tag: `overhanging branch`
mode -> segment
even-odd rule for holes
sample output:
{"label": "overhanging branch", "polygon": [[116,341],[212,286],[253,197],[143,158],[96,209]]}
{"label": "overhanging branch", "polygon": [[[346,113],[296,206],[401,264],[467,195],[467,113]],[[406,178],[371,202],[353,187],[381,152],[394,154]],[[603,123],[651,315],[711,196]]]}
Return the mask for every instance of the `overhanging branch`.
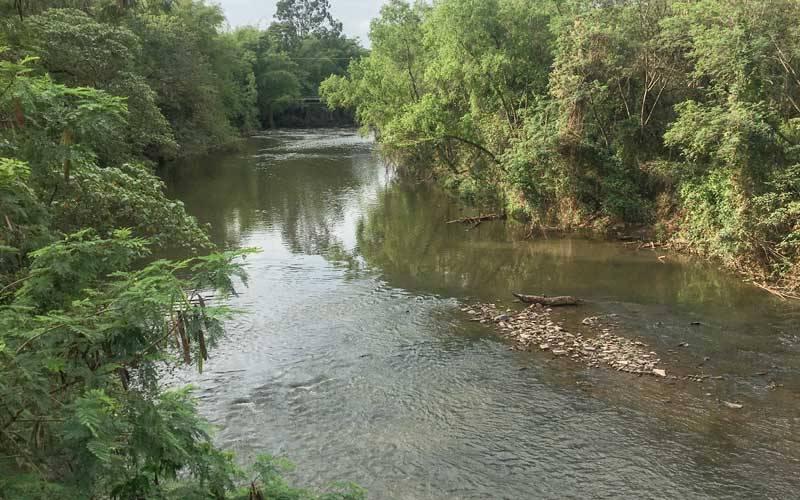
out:
{"label": "overhanging branch", "polygon": [[463,143],[473,147],[477,149],[485,154],[491,158],[494,163],[498,164],[500,163],[495,154],[493,153],[483,146],[470,140],[460,137],[452,135],[444,135],[443,138],[448,139],[455,140]]}

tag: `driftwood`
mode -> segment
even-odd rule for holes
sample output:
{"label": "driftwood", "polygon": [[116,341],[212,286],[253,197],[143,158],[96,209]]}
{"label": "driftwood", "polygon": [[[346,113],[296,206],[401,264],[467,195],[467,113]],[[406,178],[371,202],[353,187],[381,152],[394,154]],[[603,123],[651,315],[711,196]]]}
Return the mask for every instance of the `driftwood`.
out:
{"label": "driftwood", "polygon": [[800,297],[779,289],[768,286],[766,283],[760,283],[754,280],[753,279],[752,283],[759,288],[778,297],[783,300],[789,299],[798,300],[800,299]]}
{"label": "driftwood", "polygon": [[445,222],[448,224],[462,223],[463,224],[479,224],[486,221],[501,219],[505,219],[505,214],[488,214],[482,215],[469,217],[465,217],[458,219],[452,220]]}
{"label": "driftwood", "polygon": [[512,294],[522,302],[526,303],[537,304],[554,307],[557,306],[570,306],[579,305],[582,301],[576,297],[568,296],[554,296],[550,297],[546,296],[528,295],[511,292]]}

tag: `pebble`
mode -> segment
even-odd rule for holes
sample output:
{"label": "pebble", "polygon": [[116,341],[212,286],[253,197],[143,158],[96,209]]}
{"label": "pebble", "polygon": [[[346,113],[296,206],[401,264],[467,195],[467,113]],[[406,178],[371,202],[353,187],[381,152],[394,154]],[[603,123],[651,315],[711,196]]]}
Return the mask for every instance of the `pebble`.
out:
{"label": "pebble", "polygon": [[532,305],[525,309],[515,312],[507,309],[501,313],[494,304],[476,304],[462,309],[483,324],[494,323],[503,336],[513,341],[515,350],[534,350],[549,351],[553,356],[565,357],[592,367],[604,366],[618,371],[641,375],[651,375],[659,377],[667,377],[666,370],[658,368],[661,359],[644,342],[632,340],[612,333],[613,322],[604,321],[607,317],[612,319],[616,315],[587,317],[581,323],[592,328],[595,333],[567,332],[561,324],[557,324],[550,316],[551,309],[536,305]]}

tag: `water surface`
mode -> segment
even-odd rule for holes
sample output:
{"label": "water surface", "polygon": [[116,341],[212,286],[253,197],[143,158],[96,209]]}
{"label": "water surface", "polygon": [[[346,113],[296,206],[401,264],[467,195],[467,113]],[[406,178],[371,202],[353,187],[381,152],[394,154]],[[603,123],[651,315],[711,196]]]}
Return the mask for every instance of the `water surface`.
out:
{"label": "water surface", "polygon": [[[472,213],[433,186],[397,181],[376,153],[372,142],[345,130],[277,132],[250,139],[243,152],[205,157],[171,169],[166,178],[171,194],[183,200],[190,213],[211,224],[213,240],[224,247],[259,246],[263,251],[249,259],[250,285],[231,304],[247,312],[230,321],[228,333],[201,375],[185,372],[182,381],[197,384],[202,411],[218,428],[218,444],[237,452],[243,461],[263,451],[286,456],[297,464],[296,481],[317,487],[338,480],[352,480],[368,488],[371,498],[792,498],[800,486],[800,309],[745,284],[708,263],[656,251],[637,251],[614,243],[539,235],[531,240],[519,228],[499,222],[485,223],[472,230],[443,222]],[[583,367],[539,353],[516,352],[484,326],[469,322],[459,304],[477,300],[514,306],[509,291],[577,295],[589,301],[586,306],[557,314],[568,327],[577,328],[583,316],[617,313],[621,334],[650,343],[673,374],[706,373],[725,378],[704,383],[672,382]],[[727,409],[721,401],[741,401],[743,410]]]}

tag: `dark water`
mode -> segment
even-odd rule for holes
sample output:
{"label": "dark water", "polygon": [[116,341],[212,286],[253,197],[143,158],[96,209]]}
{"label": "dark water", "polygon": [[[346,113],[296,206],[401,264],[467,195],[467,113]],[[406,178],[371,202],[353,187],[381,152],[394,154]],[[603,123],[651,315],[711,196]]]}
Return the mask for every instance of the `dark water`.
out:
{"label": "dark water", "polygon": [[[372,143],[346,131],[297,131],[252,138],[244,152],[205,158],[172,170],[167,179],[170,189],[201,221],[211,223],[214,240],[225,246],[259,246],[263,252],[250,259],[251,284],[232,305],[247,311],[229,323],[229,333],[201,375],[186,373],[183,380],[197,385],[203,413],[218,427],[218,442],[246,459],[264,451],[287,456],[298,465],[295,480],[312,486],[347,479],[369,488],[371,498],[799,498],[800,482],[800,310],[702,262],[651,251],[637,251],[612,243],[551,237],[526,240],[517,228],[494,222],[471,229],[442,223],[468,212],[433,187],[397,182],[374,152]],[[670,382],[578,366],[542,353],[517,353],[483,326],[468,322],[458,305],[463,301],[478,300],[509,304],[509,290],[551,294],[568,293],[588,299],[589,304],[558,317],[571,326],[590,314],[617,313],[622,335],[641,339],[658,351],[671,373],[706,373],[725,378],[704,383]],[[741,401],[742,410],[727,409],[720,401]]]}

